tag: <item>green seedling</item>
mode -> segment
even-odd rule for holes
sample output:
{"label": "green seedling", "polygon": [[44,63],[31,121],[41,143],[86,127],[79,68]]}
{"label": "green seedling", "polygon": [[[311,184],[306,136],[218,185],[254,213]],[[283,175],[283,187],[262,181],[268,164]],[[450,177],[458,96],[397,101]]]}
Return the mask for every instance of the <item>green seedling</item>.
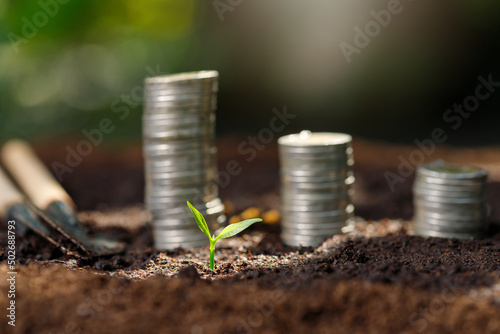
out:
{"label": "green seedling", "polygon": [[221,231],[217,237],[210,235],[210,231],[206,222],[203,216],[197,209],[193,207],[188,200],[187,204],[192,212],[198,226],[203,233],[209,238],[210,242],[210,269],[215,271],[215,263],[214,259],[215,247],[216,242],[220,239],[227,238],[231,237],[239,233],[247,228],[254,223],[262,221],[262,218],[255,218],[246,220],[233,224],[227,226]]}

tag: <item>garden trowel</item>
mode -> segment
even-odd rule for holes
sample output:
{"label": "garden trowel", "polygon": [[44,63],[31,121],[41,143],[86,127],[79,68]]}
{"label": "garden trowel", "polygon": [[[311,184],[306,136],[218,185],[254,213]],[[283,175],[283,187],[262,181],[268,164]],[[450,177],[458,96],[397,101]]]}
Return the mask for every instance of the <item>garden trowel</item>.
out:
{"label": "garden trowel", "polygon": [[78,245],[87,250],[93,255],[97,256],[114,254],[122,252],[125,248],[125,244],[106,236],[98,235],[94,237],[90,237],[81,223],[77,219],[75,211],[76,206],[71,198],[58,182],[54,178],[48,170],[38,158],[32,148],[26,142],[19,140],[11,140],[4,145],[2,149],[2,157],[4,164],[10,173],[33,204],[30,209],[50,224],[60,232]]}

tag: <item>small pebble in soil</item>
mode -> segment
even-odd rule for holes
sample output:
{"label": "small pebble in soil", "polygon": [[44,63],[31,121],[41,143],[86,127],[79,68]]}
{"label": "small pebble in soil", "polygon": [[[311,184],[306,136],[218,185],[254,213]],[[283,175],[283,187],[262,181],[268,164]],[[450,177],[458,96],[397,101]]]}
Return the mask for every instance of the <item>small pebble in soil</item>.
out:
{"label": "small pebble in soil", "polygon": [[179,270],[179,272],[177,275],[177,277],[182,278],[186,278],[192,280],[200,279],[198,273],[196,269],[193,265],[189,265]]}

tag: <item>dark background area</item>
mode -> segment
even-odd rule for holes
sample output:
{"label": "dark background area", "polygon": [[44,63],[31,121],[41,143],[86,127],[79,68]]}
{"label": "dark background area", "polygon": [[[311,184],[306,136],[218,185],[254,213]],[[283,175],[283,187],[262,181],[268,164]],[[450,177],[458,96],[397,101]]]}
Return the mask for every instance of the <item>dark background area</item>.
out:
{"label": "dark background area", "polygon": [[[348,63],[340,46],[344,42],[355,46],[356,28],[364,29],[375,19],[371,11],[386,10],[390,1],[322,1],[318,0],[242,1],[234,7],[225,1],[166,0],[122,1],[73,0],[62,3],[55,1],[1,0],[0,5],[0,140],[16,137],[31,138],[83,138],[82,131],[96,128],[102,118],[111,118],[117,128],[105,138],[106,143],[140,142],[142,106],[139,98],[128,104],[123,96],[139,92],[144,78],[154,73],[161,74],[207,69],[220,71],[220,84],[217,131],[220,136],[236,133],[252,134],[269,125],[273,108],[281,109],[286,105],[289,111],[299,116],[282,132],[291,133],[305,128],[315,131],[342,131],[364,138],[411,144],[415,139],[428,138],[435,127],[443,127],[448,135],[447,145],[468,146],[498,144],[500,91],[493,93],[456,131],[443,121],[444,111],[474,93],[480,75],[500,82],[500,2],[486,0],[400,1],[400,13],[391,15],[390,21]],[[128,116],[122,120],[112,111],[119,106],[129,110]],[[217,10],[213,3],[223,4]]]}

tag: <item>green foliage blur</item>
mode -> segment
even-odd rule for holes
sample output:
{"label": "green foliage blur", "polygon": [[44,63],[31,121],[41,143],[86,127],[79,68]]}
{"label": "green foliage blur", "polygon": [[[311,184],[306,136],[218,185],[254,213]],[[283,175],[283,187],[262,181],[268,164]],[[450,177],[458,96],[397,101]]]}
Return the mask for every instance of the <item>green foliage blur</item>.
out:
{"label": "green foliage blur", "polygon": [[[493,0],[400,0],[402,11],[396,15],[348,63],[339,46],[342,42],[354,43],[356,28],[363,29],[374,19],[371,12],[385,10],[390,0],[348,0],[336,1],[314,0],[215,0],[105,0],[0,0],[0,141],[13,137],[25,138],[82,136],[82,131],[97,128],[101,119],[110,118],[117,127],[106,140],[141,140],[141,88],[144,78],[152,75],[201,70],[218,70],[220,74],[217,117],[217,132],[255,133],[269,125],[273,109],[285,106],[299,117],[282,134],[308,129],[314,131],[339,131],[370,138],[406,143],[428,135],[432,129],[443,126],[443,113],[455,103],[460,103],[475,90],[478,76],[492,75],[495,80],[500,80],[500,2]],[[482,104],[476,115],[472,115],[458,130],[449,132],[449,144],[500,141],[500,137],[483,135],[494,131],[499,120],[500,91]]]}
{"label": "green foliage blur", "polygon": [[[113,118],[110,107],[117,98],[124,105],[122,94],[130,95],[133,88],[141,84],[144,78],[151,75],[152,71],[162,73],[175,72],[192,66],[188,55],[192,48],[200,8],[195,0],[144,0],[140,1],[52,0],[33,1],[29,0],[1,1],[0,6],[0,67],[0,140],[15,136],[29,137],[47,134],[54,135],[68,133],[96,125],[108,113]],[[129,115],[121,123],[113,135],[117,137],[139,136],[141,105],[132,99]]]}

